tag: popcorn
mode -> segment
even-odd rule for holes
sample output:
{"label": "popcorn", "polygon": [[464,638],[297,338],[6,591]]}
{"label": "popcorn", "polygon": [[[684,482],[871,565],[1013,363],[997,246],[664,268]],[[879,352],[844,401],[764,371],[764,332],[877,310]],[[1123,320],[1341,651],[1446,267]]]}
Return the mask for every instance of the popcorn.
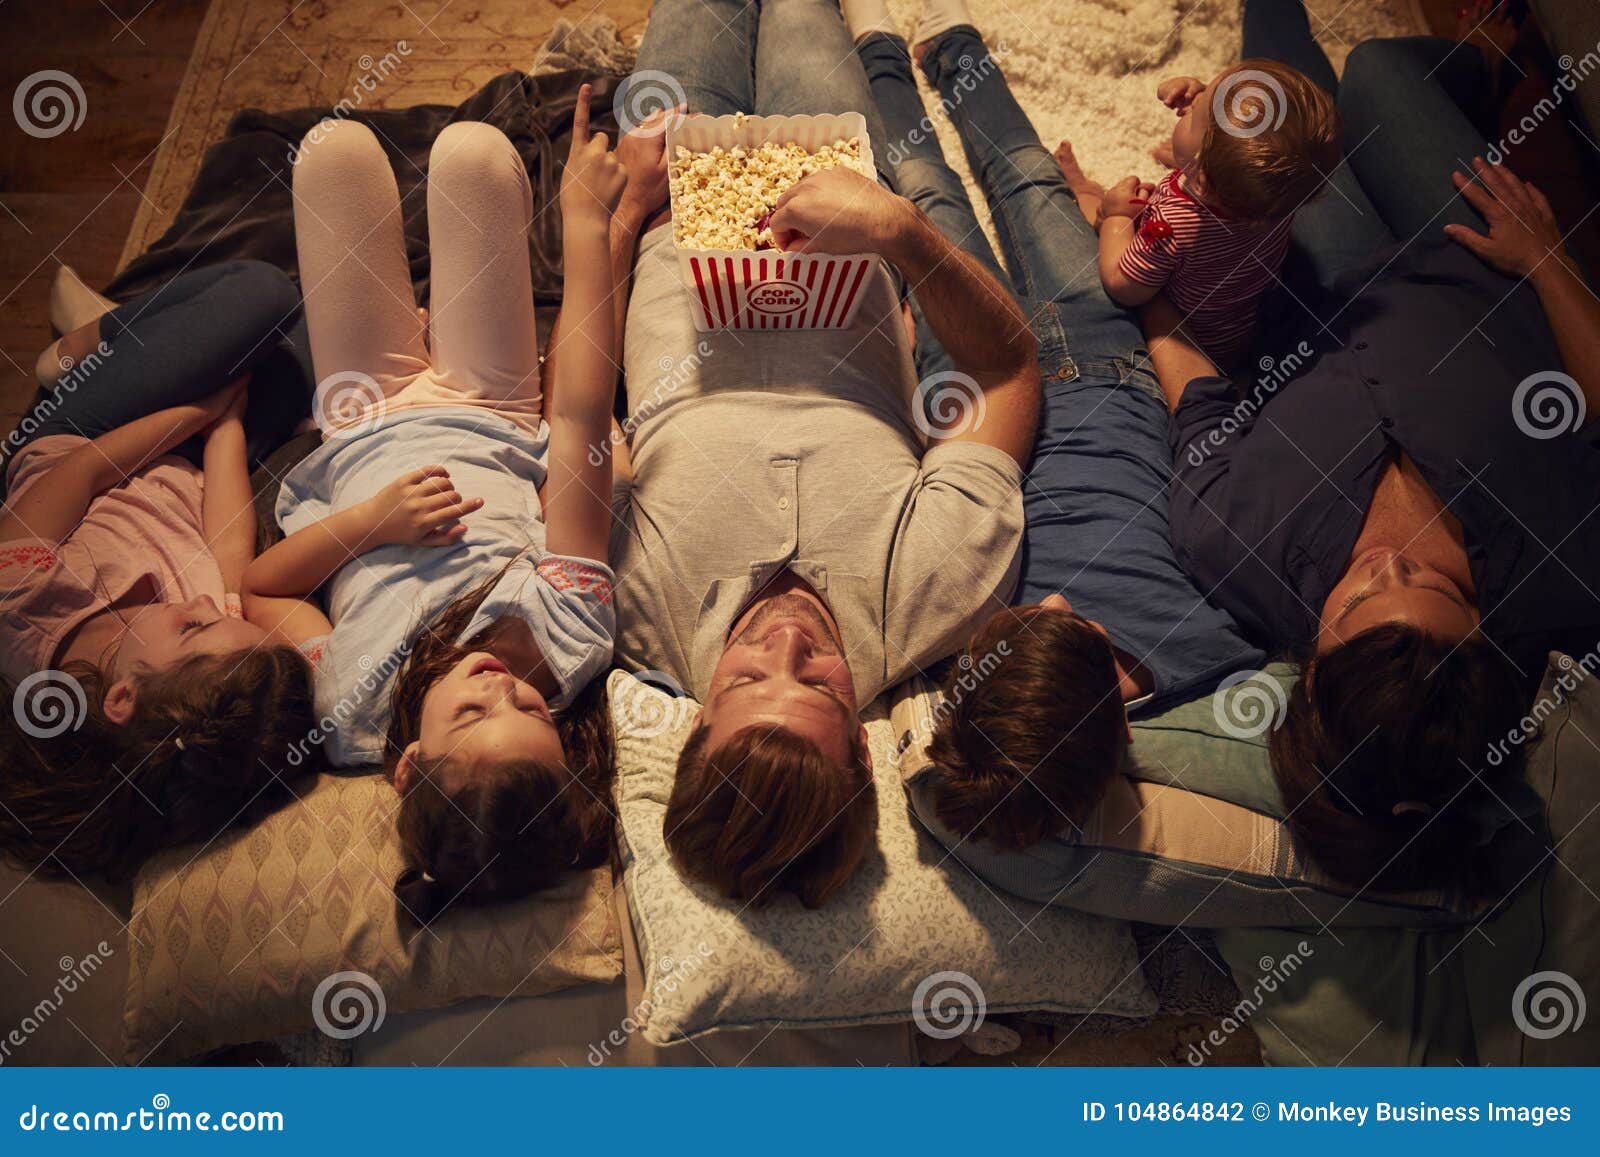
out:
{"label": "popcorn", "polygon": [[[694,152],[680,145],[669,162],[669,181],[674,213],[674,238],[681,248],[728,250],[773,248],[773,235],[765,220],[783,193],[809,173],[839,166],[851,168],[870,178],[874,176],[865,163],[859,139],[838,139],[813,152],[801,145],[769,143],[754,146],[714,147],[708,152]],[[736,115],[735,124],[743,123],[743,114]]]}

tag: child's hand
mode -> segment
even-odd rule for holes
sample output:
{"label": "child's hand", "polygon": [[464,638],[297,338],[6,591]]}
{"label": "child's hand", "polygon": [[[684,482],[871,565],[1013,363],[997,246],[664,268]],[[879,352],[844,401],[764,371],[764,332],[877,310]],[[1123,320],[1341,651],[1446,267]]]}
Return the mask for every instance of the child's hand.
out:
{"label": "child's hand", "polygon": [[242,423],[248,401],[249,374],[245,374],[231,382],[219,392],[200,403],[210,412],[220,406],[220,410],[204,430],[204,434],[208,439],[223,427]]}
{"label": "child's hand", "polygon": [[1157,97],[1165,105],[1183,114],[1206,87],[1204,82],[1196,78],[1188,76],[1180,76],[1167,79],[1158,86]]}
{"label": "child's hand", "polygon": [[1129,176],[1107,189],[1101,203],[1096,226],[1107,217],[1116,216],[1134,218],[1140,214],[1155,192],[1155,185],[1141,181],[1137,176]]}
{"label": "child's hand", "polygon": [[365,546],[400,544],[427,546],[447,546],[460,541],[468,529],[459,519],[483,506],[482,498],[463,499],[454,487],[445,468],[441,466],[428,466],[408,472],[381,490],[364,504],[372,528],[365,539]]}
{"label": "child's hand", "polygon": [[608,151],[608,139],[605,133],[589,135],[591,85],[585,84],[580,89],[574,116],[571,146],[561,183],[560,200],[564,223],[597,223],[609,229],[610,218],[627,186],[627,173],[615,155]]}

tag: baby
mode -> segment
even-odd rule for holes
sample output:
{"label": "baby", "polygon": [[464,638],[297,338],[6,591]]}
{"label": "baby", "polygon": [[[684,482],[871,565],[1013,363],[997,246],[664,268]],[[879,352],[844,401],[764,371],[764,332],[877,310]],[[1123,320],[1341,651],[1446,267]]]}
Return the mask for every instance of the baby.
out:
{"label": "baby", "polygon": [[1225,70],[1208,85],[1193,77],[1175,77],[1160,84],[1157,97],[1179,116],[1170,143],[1155,152],[1171,169],[1155,186],[1130,176],[1108,189],[1088,179],[1064,141],[1055,156],[1085,215],[1099,232],[1099,271],[1108,295],[1122,306],[1140,305],[1164,290],[1205,352],[1220,365],[1234,361],[1251,342],[1262,292],[1276,279],[1286,251],[1294,212],[1316,194],[1340,161],[1341,123],[1332,98],[1300,71],[1271,60],[1248,59]]}

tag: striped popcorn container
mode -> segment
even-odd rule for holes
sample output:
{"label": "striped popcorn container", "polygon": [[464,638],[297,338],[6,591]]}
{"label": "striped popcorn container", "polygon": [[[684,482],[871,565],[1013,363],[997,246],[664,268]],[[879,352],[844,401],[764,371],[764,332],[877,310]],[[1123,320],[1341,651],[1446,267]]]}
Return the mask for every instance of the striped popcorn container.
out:
{"label": "striped popcorn container", "polygon": [[[838,329],[851,324],[867,278],[880,258],[871,254],[833,255],[784,253],[776,249],[709,250],[677,247],[680,269],[699,331],[731,330]],[[677,117],[668,126],[666,147],[669,159],[680,146],[697,153],[717,147],[754,146],[769,142],[798,144],[813,151],[841,139],[858,139],[867,171],[875,171],[864,117],[858,112],[839,114],[767,117]]]}

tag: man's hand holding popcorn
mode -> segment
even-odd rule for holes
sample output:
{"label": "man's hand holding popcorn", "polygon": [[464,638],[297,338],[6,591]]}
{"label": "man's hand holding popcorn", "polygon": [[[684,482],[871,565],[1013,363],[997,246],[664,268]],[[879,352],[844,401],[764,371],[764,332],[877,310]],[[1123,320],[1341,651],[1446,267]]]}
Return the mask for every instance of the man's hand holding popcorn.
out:
{"label": "man's hand holding popcorn", "polygon": [[779,248],[790,252],[839,254],[870,253],[891,256],[924,221],[908,200],[889,191],[876,181],[841,166],[809,174],[782,195],[770,216],[770,227]]}

